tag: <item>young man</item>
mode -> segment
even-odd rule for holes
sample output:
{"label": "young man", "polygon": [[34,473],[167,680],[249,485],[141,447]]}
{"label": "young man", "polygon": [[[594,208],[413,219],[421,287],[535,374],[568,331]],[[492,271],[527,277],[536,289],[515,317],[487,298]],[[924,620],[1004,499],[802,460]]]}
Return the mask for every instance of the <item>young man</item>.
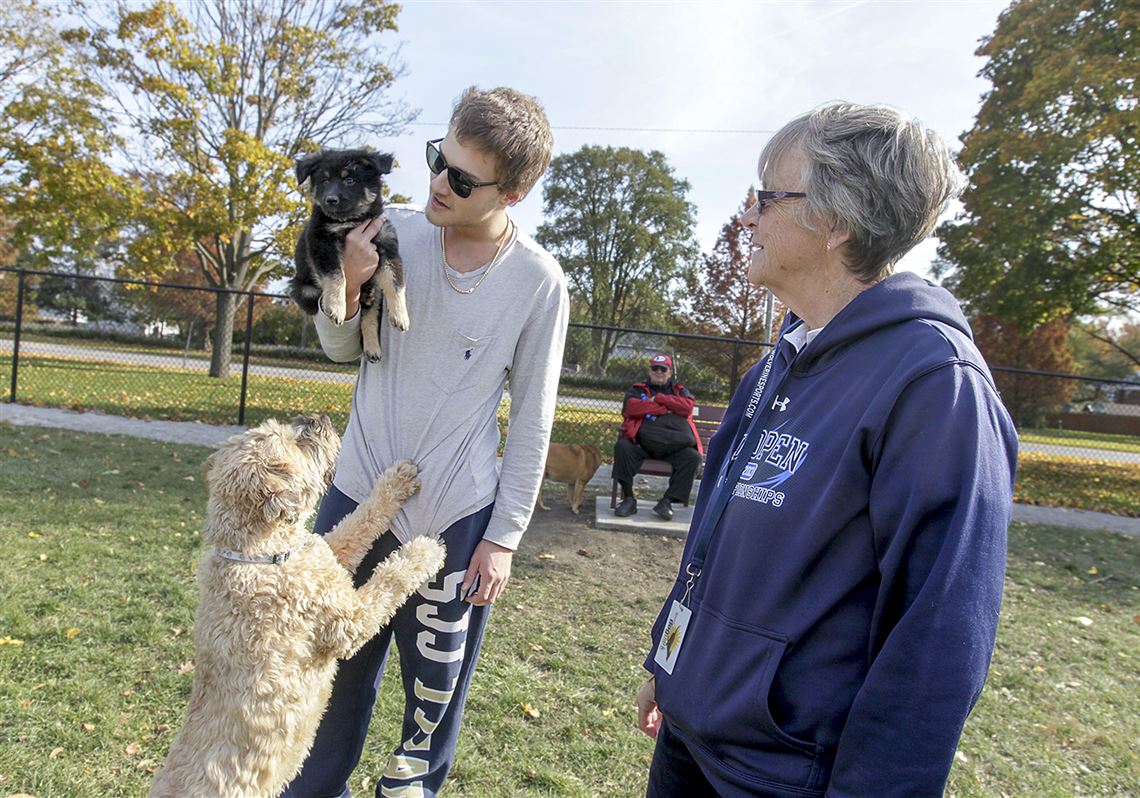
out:
{"label": "young man", "polygon": [[626,393],[622,407],[623,422],[614,450],[613,477],[622,489],[622,501],[614,511],[616,516],[623,517],[638,513],[637,504],[633,489],[633,480],[647,456],[668,461],[673,469],[665,493],[653,508],[654,513],[664,520],[671,520],[673,513],[671,503],[687,503],[702,460],[701,442],[692,418],[694,398],[684,385],[673,380],[672,360],[667,354],[655,354],[648,360],[648,381],[634,383]]}
{"label": "young man", "polygon": [[[404,266],[410,329],[403,333],[385,325],[380,363],[362,361],[336,475],[315,521],[315,531],[323,535],[367,496],[375,479],[392,462],[407,457],[419,466],[422,485],[356,572],[358,584],[367,579],[375,564],[405,541],[422,534],[439,537],[447,547],[447,561],[437,577],[404,605],[390,624],[352,658],[341,664],[328,708],[307,761],[284,795],[294,798],[349,796],[348,779],[360,756],[391,639],[399,651],[406,700],[401,739],[376,787],[377,796],[436,796],[453,761],[463,707],[489,611],[509,579],[512,554],[528,524],[541,481],[552,422],[568,317],[568,297],[564,275],[554,259],[513,224],[507,211],[531,190],[550,162],[553,138],[542,107],[532,98],[505,87],[481,92],[472,86],[456,104],[446,137],[427,142],[426,153],[431,176],[429,201],[423,211],[390,205],[385,215],[396,227]],[[324,351],[334,361],[352,361],[361,355],[358,306],[359,287],[377,267],[377,253],[370,240],[379,228],[374,221],[349,233],[343,258],[348,296],[347,321],[339,327],[320,313],[316,323]],[[511,393],[510,424],[500,472],[495,460],[500,439],[497,412],[508,379]]]}

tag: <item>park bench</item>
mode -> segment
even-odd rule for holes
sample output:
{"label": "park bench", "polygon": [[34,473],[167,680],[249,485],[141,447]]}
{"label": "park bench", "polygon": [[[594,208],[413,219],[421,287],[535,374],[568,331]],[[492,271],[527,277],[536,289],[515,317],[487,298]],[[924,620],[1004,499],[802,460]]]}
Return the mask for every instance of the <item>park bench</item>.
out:
{"label": "park bench", "polygon": [[[717,430],[724,416],[726,408],[719,406],[696,404],[693,410],[693,421],[701,441],[702,450],[707,451],[708,441]],[[672,466],[666,461],[646,457],[637,474],[668,477],[672,474]],[[611,509],[616,508],[619,491],[618,481],[612,480]],[[701,467],[698,471],[697,478],[699,479],[703,470],[703,461]],[[688,505],[687,499],[684,505]]]}

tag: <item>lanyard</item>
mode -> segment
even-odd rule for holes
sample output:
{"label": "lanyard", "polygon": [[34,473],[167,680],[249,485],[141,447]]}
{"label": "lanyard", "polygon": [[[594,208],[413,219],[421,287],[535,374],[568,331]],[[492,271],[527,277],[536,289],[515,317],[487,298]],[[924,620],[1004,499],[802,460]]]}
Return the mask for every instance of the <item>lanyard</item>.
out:
{"label": "lanyard", "polygon": [[760,415],[756,412],[765,389],[777,350],[786,344],[782,337],[769,354],[740,424],[729,455],[720,470],[708,510],[704,515],[696,537],[692,555],[685,569],[689,577],[681,603],[685,603],[696,580],[700,575],[711,540],[712,534],[732,495],[733,489],[748,462],[748,458],[739,457],[752,433]]}

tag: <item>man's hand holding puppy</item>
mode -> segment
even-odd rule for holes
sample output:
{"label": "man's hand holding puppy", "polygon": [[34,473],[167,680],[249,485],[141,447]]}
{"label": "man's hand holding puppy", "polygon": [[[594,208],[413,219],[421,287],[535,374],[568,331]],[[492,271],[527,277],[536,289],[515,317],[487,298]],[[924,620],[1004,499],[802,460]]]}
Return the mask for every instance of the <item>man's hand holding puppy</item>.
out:
{"label": "man's hand holding puppy", "polygon": [[357,226],[347,234],[344,247],[343,266],[345,279],[346,307],[345,319],[351,319],[358,313],[361,287],[372,277],[379,265],[379,255],[373,241],[374,237],[379,233],[383,225],[384,216],[381,215]]}

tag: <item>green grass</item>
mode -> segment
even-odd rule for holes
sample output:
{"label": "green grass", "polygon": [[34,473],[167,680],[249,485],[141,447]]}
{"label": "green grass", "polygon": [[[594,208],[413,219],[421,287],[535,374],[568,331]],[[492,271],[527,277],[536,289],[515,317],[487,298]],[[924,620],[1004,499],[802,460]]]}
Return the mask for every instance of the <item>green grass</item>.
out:
{"label": "green grass", "polygon": [[[6,558],[0,601],[0,795],[75,798],[145,795],[151,771],[160,763],[182,718],[193,677],[181,667],[193,660],[194,573],[205,497],[199,470],[208,450],[149,441],[0,424],[0,535]],[[652,742],[635,730],[633,700],[649,628],[680,555],[680,540],[593,530],[558,506],[533,526],[516,557],[511,583],[489,626],[447,798],[642,796]],[[1015,524],[1011,529],[1009,569],[1001,627],[989,685],[967,725],[948,796],[1120,796],[1140,793],[1140,764],[1134,743],[1140,736],[1138,585],[1140,542],[1117,536]],[[394,669],[385,680],[365,755],[351,783],[355,794],[368,795],[397,737],[398,679]]]}
{"label": "green grass", "polygon": [[1117,434],[1070,430],[1039,429],[1021,429],[1018,436],[1021,441],[1041,444],[1070,447],[1074,446],[1135,453],[1140,455],[1140,441],[1137,437]]}
{"label": "green grass", "polygon": [[[35,356],[21,357],[17,400],[27,404],[104,412],[142,418],[236,425],[241,383],[236,377],[225,380],[213,379],[198,371]],[[1140,517],[1140,440],[1126,436],[1051,430],[1032,430],[1022,439],[1064,446],[1097,447],[1137,453],[1136,462],[1123,463],[1094,462],[1066,455],[1025,453],[1020,458],[1016,491],[1017,501],[1052,506],[1063,506]],[[302,412],[328,413],[341,428],[346,423],[353,385],[290,377],[249,375],[244,423],[252,425],[271,417],[287,418]],[[610,409],[559,405],[551,439],[564,443],[595,443],[609,461],[621,415]],[[506,404],[500,410],[500,426],[506,431]],[[0,374],[4,373],[10,358],[0,356]]]}
{"label": "green grass", "polygon": [[[241,378],[215,379],[201,371],[74,359],[22,356],[19,362],[17,400],[32,405],[96,411],[139,418],[224,424],[237,424],[241,385]],[[251,376],[248,381],[245,423],[255,424],[270,417],[286,417],[302,412],[328,413],[341,425],[346,420],[352,393],[352,384],[282,377]],[[8,365],[11,358],[0,358],[0,364]]]}
{"label": "green grass", "polygon": [[1015,486],[1015,501],[1022,503],[1083,509],[1140,518],[1140,463],[1099,462],[1042,453],[1027,452],[1020,455]]}
{"label": "green grass", "polygon": [[986,689],[966,727],[948,793],[965,798],[1009,795],[1060,798],[1075,796],[1134,796],[1140,794],[1140,758],[1134,741],[1140,738],[1140,617],[1137,612],[1140,541],[1106,533],[1080,533],[1070,529],[1014,524],[1011,529],[1006,587],[996,649]]}

